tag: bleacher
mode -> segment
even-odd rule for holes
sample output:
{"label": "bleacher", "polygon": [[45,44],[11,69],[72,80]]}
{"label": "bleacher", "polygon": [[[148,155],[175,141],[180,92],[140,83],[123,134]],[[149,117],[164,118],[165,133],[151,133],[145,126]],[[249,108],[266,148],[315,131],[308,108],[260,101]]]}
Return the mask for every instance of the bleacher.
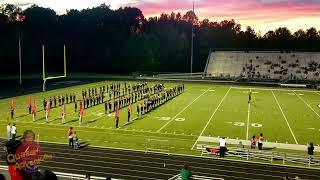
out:
{"label": "bleacher", "polygon": [[258,79],[272,79],[281,80],[285,79],[290,80],[320,80],[320,52],[291,52],[269,51],[212,51],[209,55],[207,64],[205,69],[205,73],[207,77],[236,78],[243,77],[241,78]]}

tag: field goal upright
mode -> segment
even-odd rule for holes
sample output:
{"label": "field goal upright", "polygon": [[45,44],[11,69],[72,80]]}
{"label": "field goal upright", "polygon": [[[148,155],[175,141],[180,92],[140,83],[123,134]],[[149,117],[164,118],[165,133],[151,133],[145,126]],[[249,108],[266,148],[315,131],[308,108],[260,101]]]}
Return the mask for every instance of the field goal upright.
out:
{"label": "field goal upright", "polygon": [[66,73],[66,48],[65,44],[63,47],[64,63],[64,75],[60,76],[50,76],[46,77],[45,62],[45,45],[42,45],[42,52],[43,68],[43,92],[47,91],[46,90],[46,81],[52,79],[65,78],[67,76]]}

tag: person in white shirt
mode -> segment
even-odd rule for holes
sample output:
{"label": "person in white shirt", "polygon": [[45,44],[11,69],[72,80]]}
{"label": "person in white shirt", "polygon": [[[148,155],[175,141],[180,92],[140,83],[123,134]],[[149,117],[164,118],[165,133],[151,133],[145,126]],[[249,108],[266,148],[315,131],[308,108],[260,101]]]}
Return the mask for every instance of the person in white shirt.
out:
{"label": "person in white shirt", "polygon": [[6,137],[8,142],[10,140],[11,134],[11,127],[9,122],[7,125],[7,135],[6,133],[7,136]]}
{"label": "person in white shirt", "polygon": [[16,134],[16,124],[13,124],[12,129],[11,127],[12,140],[15,140]]}
{"label": "person in white shirt", "polygon": [[222,137],[219,141],[220,150],[219,155],[220,153],[220,157],[225,157],[226,147],[226,141],[224,137]]}

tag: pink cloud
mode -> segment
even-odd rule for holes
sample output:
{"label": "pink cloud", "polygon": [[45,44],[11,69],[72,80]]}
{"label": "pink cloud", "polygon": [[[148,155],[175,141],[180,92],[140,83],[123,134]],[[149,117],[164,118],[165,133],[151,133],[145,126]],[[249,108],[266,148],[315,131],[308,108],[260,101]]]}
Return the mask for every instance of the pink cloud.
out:
{"label": "pink cloud", "polygon": [[[260,25],[273,22],[277,23],[291,19],[304,18],[310,18],[320,17],[320,2],[317,0],[303,0],[305,1],[297,0],[240,0],[195,0],[195,11],[200,20],[207,18],[218,21],[234,19],[238,22],[245,21],[250,21]],[[184,13],[192,9],[192,0],[157,0],[138,0],[134,5],[142,10],[145,16],[148,17],[157,15],[158,16],[162,13],[180,12]],[[298,24],[303,28],[304,24]],[[282,25],[286,27],[286,24]]]}

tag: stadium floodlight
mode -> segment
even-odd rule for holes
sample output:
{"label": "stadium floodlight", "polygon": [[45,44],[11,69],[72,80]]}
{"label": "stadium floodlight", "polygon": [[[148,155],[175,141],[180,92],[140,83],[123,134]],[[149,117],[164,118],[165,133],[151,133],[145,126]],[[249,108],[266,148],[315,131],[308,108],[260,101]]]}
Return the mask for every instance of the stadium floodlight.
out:
{"label": "stadium floodlight", "polygon": [[66,71],[66,47],[64,44],[64,75],[60,76],[52,76],[46,77],[45,64],[45,47],[46,46],[42,45],[42,51],[43,67],[43,92],[47,91],[46,90],[46,81],[52,79],[65,78],[67,76]]}

